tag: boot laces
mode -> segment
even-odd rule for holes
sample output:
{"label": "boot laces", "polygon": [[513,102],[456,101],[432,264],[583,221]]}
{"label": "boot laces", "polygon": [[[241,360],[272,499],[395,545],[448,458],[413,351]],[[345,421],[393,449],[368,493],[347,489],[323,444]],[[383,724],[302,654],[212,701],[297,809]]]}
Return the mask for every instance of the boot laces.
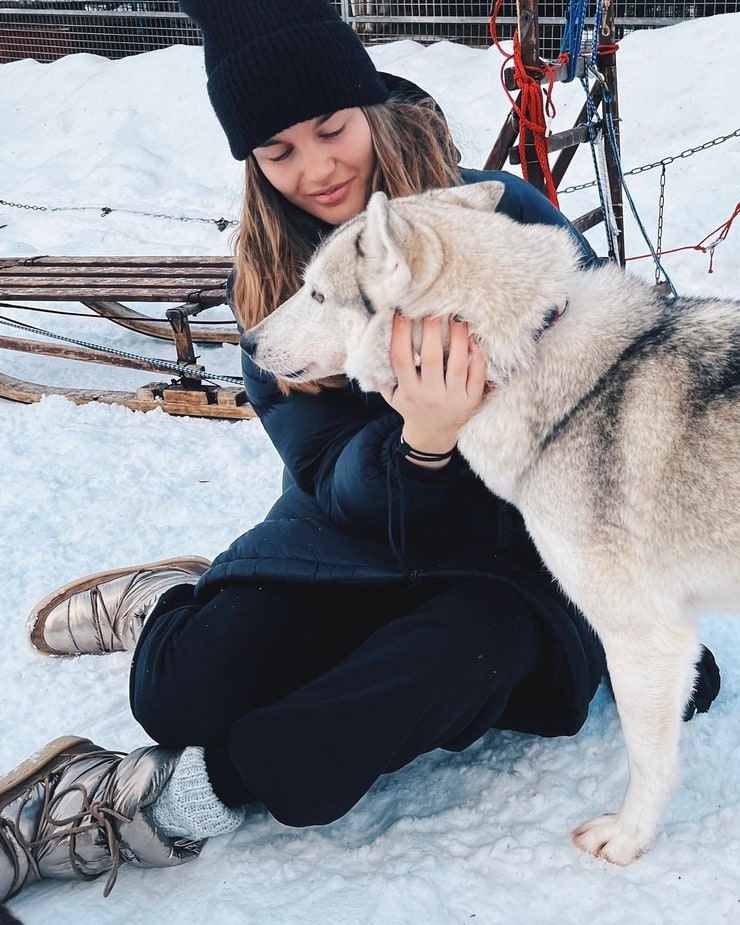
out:
{"label": "boot laces", "polygon": [[[142,573],[138,572],[132,577],[128,586],[112,612],[107,608],[104,593],[97,587],[90,588],[90,603],[92,610],[92,621],[95,628],[95,638],[101,651],[108,652],[118,645],[126,648],[126,642],[123,637],[123,624],[126,622],[121,620],[121,613],[128,593],[135,579]],[[129,618],[132,622],[143,618],[152,602],[146,601],[142,605],[134,610]]]}
{"label": "boot laces", "polygon": [[[102,833],[106,849],[111,859],[111,869],[103,891],[104,898],[109,895],[115,884],[121,863],[120,842],[113,822],[129,823],[133,820],[111,807],[114,775],[109,773],[109,778],[100,799],[91,799],[87,788],[79,781],[52,794],[54,778],[58,771],[53,771],[37,782],[44,787],[44,799],[36,831],[46,828],[52,829],[38,839],[27,840],[21,831],[19,823],[24,807],[32,797],[32,787],[16,814],[16,819],[0,818],[0,835],[8,846],[14,865],[14,880],[18,879],[21,867],[3,829],[9,829],[16,844],[23,852],[36,879],[41,880],[43,876],[36,858],[40,848],[50,842],[67,838],[70,868],[77,878],[84,881],[94,880],[98,875],[85,872],[76,854],[76,840],[78,835],[97,830]],[[55,818],[53,814],[54,807],[70,794],[76,792],[81,795],[82,804],[80,810],[70,816]],[[90,821],[83,821],[88,816]]]}

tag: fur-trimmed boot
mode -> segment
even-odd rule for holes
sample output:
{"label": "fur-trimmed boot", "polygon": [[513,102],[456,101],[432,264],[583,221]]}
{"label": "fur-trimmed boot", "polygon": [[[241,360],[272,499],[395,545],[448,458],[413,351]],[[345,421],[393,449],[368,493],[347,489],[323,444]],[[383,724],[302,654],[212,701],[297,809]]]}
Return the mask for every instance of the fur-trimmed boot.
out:
{"label": "fur-trimmed boot", "polygon": [[31,643],[42,654],[52,656],[72,656],[134,650],[146,617],[164,592],[177,585],[195,583],[211,564],[208,560],[200,557],[185,557],[97,573],[73,581],[53,592],[36,605],[28,619],[27,625]]}
{"label": "fur-trimmed boot", "polygon": [[197,857],[204,842],[192,838],[166,836],[151,820],[151,808],[167,785],[183,752],[158,746],[140,748],[126,755],[104,749],[83,738],[66,736],[55,740],[0,780],[0,903],[15,895],[26,886],[45,878],[89,880],[108,873],[104,894],[109,895],[122,862],[141,867],[165,867],[178,865]]}

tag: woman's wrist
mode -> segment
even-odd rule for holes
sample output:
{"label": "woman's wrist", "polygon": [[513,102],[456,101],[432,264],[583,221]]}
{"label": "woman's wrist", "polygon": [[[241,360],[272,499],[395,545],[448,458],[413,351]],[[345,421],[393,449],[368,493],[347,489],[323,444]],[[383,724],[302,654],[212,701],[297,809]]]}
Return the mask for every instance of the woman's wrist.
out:
{"label": "woman's wrist", "polygon": [[431,443],[426,441],[417,445],[406,439],[406,435],[402,432],[399,444],[399,452],[404,458],[417,465],[429,468],[441,468],[447,465],[455,452],[457,442],[453,441],[450,449],[436,449],[449,441],[434,440],[435,448],[431,448]]}

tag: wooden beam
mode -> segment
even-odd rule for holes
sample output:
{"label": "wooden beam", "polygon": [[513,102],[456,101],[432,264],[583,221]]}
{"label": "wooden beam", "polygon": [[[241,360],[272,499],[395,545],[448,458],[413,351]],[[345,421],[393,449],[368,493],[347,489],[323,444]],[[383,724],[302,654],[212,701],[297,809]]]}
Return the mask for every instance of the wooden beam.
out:
{"label": "wooden beam", "polygon": [[[561,151],[552,167],[551,172],[556,189],[558,188],[576,152],[576,148],[568,148]],[[597,82],[592,88],[590,92],[594,107],[598,108],[601,104],[602,100],[603,89],[601,84]],[[588,117],[588,104],[585,100],[575,121],[574,126],[585,125]]]}
{"label": "wooden beam", "polygon": [[23,403],[34,403],[49,395],[59,395],[77,404],[95,403],[119,405],[144,412],[158,409],[173,415],[231,420],[252,419],[255,415],[243,391],[237,388],[220,389],[216,386],[210,401],[202,402],[200,396],[192,401],[184,400],[182,394],[175,398],[168,383],[153,383],[134,392],[107,390],[81,389],[43,385],[19,379],[0,373],[0,398]]}
{"label": "wooden beam", "polygon": [[[169,321],[155,319],[112,300],[98,298],[89,300],[81,299],[81,303],[98,314],[128,329],[163,340],[172,341],[176,340]],[[195,342],[201,344],[238,343],[240,336],[231,322],[224,322],[225,328],[219,328],[215,326],[191,325],[191,334]]]}
{"label": "wooden beam", "polygon": [[[563,63],[550,66],[550,70],[553,72],[551,77],[549,72],[544,68],[540,67],[543,73],[539,78],[539,81],[542,86],[549,84],[551,80],[558,82],[562,82],[566,80],[568,76],[568,63]],[[513,68],[506,68],[504,71],[504,84],[506,89],[513,92],[518,88],[514,76],[515,72]],[[585,75],[586,71],[585,60],[580,54],[576,60],[575,77],[579,79]]]}
{"label": "wooden beam", "polygon": [[[548,141],[548,151],[553,152],[567,148],[577,148],[578,145],[588,140],[588,128],[584,124],[565,131],[549,136]],[[509,152],[509,161],[513,164],[520,164],[520,155],[518,147],[512,147]]]}
{"label": "wooden beam", "polygon": [[23,338],[0,336],[0,349],[10,349],[15,351],[67,359],[148,371],[162,373],[162,367],[153,362],[142,359],[120,356],[83,347],[74,347],[66,345],[36,341]]}
{"label": "wooden beam", "polygon": [[[505,163],[508,153],[518,136],[519,130],[519,119],[514,108],[512,107],[489,154],[484,165],[484,170],[501,170]],[[521,92],[516,99],[517,108],[521,103]]]}
{"label": "wooden beam", "polygon": [[600,207],[590,211],[575,219],[571,220],[571,222],[577,230],[583,233],[603,220],[603,215]]}

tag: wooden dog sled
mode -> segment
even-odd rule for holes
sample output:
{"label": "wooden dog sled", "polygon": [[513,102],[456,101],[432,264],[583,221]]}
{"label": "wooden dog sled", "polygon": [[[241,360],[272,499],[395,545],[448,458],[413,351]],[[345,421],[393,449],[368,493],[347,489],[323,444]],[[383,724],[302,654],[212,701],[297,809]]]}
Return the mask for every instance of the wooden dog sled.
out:
{"label": "wooden dog sled", "polygon": [[[65,345],[21,337],[0,335],[0,348],[63,358],[158,372],[173,371],[175,379],[150,383],[131,392],[46,386],[0,373],[0,397],[26,403],[38,401],[45,395],[60,394],[79,404],[96,401],[144,411],[160,408],[169,414],[228,419],[248,418],[254,416],[238,377],[209,375],[196,360],[194,345],[237,344],[239,335],[234,322],[191,323],[191,319],[209,308],[226,303],[226,281],[233,261],[227,257],[47,257],[0,259],[0,301],[8,308],[25,301],[76,302],[112,322],[175,346],[176,360],[153,360],[57,336]],[[172,304],[160,319],[136,310],[130,304],[153,303]],[[28,333],[48,333],[25,324],[12,324]],[[236,383],[228,386],[213,384],[216,379]]]}

